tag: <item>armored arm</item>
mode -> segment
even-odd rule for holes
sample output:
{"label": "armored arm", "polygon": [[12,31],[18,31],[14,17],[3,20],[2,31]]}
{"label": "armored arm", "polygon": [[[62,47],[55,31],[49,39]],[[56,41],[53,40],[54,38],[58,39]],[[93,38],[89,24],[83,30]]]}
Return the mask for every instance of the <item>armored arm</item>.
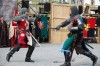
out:
{"label": "armored arm", "polygon": [[85,25],[81,24],[76,27],[71,27],[71,31],[76,30],[82,31],[84,27],[84,26]]}
{"label": "armored arm", "polygon": [[84,27],[84,24],[80,18],[76,18],[78,19],[75,19],[74,23],[75,21],[79,24],[77,26],[73,27],[71,27],[71,31],[74,30],[76,30],[83,31]]}
{"label": "armored arm", "polygon": [[63,27],[67,26],[70,22],[67,20],[65,22],[61,23],[61,25],[59,26]]}
{"label": "armored arm", "polygon": [[62,27],[63,27],[67,26],[70,22],[69,18],[68,20],[67,20],[56,27],[57,31],[58,30]]}
{"label": "armored arm", "polygon": [[82,20],[78,18],[77,20],[78,22],[78,30],[83,31],[84,27],[84,24]]}
{"label": "armored arm", "polygon": [[80,24],[78,27],[79,30],[83,30],[84,28],[84,24]]}

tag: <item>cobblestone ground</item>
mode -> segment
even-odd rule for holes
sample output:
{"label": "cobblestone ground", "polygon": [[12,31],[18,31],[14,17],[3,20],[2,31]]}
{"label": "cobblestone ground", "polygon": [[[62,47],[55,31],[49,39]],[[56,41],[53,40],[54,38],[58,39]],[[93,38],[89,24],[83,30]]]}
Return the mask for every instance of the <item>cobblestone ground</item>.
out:
{"label": "cobblestone ground", "polygon": [[[34,63],[30,62],[25,62],[24,59],[25,61],[25,57],[27,50],[27,48],[23,48],[19,50],[21,51],[15,53],[11,59],[11,62],[7,62],[6,60],[6,56],[9,51],[9,48],[0,48],[0,66],[58,66],[62,64],[63,64],[64,60],[63,53],[62,54],[59,50],[61,46],[61,44],[40,44],[43,46],[39,47],[36,47],[34,53],[33,51],[32,60],[36,61]],[[92,66],[92,61],[88,58],[86,56],[80,55],[76,55],[75,51],[72,59],[72,66]],[[96,49],[90,49],[94,54],[98,56],[98,61],[96,65],[94,66],[100,66],[100,44],[89,44],[95,48]]]}

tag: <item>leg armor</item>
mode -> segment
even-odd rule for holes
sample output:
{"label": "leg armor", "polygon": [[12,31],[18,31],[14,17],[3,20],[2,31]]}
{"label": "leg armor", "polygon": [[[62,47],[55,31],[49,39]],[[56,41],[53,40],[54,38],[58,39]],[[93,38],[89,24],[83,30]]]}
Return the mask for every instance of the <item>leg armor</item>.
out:
{"label": "leg armor", "polygon": [[59,66],[71,66],[70,59],[70,52],[67,53],[65,52],[64,51],[65,63]]}
{"label": "leg armor", "polygon": [[6,59],[9,63],[11,56],[12,58],[12,56],[17,50],[18,52],[21,46],[21,44],[18,44],[17,46],[10,51],[7,55]]}
{"label": "leg armor", "polygon": [[31,56],[35,48],[35,44],[32,45],[34,46],[28,46],[28,50],[26,55],[25,62],[33,62],[35,61],[31,60]]}
{"label": "leg armor", "polygon": [[98,59],[97,56],[96,56],[89,51],[87,52],[88,51],[84,51],[82,54],[90,58],[93,62],[92,66],[94,66],[96,63]]}

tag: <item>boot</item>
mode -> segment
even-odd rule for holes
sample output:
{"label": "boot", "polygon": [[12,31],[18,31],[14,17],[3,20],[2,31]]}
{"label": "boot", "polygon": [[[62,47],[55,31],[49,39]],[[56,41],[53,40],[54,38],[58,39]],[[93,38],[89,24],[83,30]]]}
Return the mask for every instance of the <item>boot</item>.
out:
{"label": "boot", "polygon": [[93,54],[89,51],[90,52],[84,51],[83,54],[84,55],[90,58],[91,58],[92,62],[93,62],[92,66],[96,66],[95,65],[98,59],[98,57]]}
{"label": "boot", "polygon": [[18,44],[17,46],[10,51],[7,55],[6,59],[9,63],[11,56],[12,58],[12,56],[17,50],[18,52],[21,46],[21,44]]}
{"label": "boot", "polygon": [[65,63],[61,65],[59,66],[71,66],[71,63]]}
{"label": "boot", "polygon": [[11,52],[7,54],[6,60],[9,62],[11,57],[12,57],[13,53],[14,52]]}
{"label": "boot", "polygon": [[61,66],[71,66],[69,53],[64,52],[65,61],[64,64],[60,65]]}
{"label": "boot", "polygon": [[94,62],[93,63],[92,66],[95,66],[96,62],[97,64],[98,57],[94,55],[94,57],[90,59]]}
{"label": "boot", "polygon": [[25,62],[35,62],[29,58],[27,58],[26,57]]}
{"label": "boot", "polygon": [[28,50],[26,55],[25,62],[33,62],[35,61],[31,60],[31,56],[33,52],[34,48],[35,47],[29,46]]}
{"label": "boot", "polygon": [[15,49],[12,49],[7,55],[6,59],[9,63],[10,59],[15,52]]}

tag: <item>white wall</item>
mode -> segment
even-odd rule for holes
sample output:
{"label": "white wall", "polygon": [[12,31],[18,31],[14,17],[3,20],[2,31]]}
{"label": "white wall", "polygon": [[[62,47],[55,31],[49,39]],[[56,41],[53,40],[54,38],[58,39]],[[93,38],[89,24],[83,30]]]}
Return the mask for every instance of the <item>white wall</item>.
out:
{"label": "white wall", "polygon": [[[100,0],[93,0],[95,1],[95,5],[100,5]],[[91,4],[91,0],[85,0],[84,4],[87,4],[85,3],[90,4]]]}

